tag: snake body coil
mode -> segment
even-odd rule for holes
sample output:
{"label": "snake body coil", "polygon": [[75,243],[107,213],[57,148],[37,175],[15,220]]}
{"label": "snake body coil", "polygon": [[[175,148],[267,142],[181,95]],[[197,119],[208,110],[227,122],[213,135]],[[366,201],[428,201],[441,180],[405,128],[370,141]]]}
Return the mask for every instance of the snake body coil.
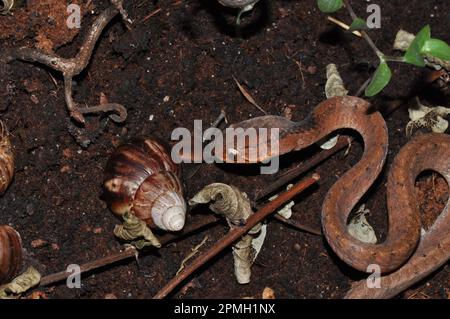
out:
{"label": "snake body coil", "polygon": [[[379,266],[382,273],[392,272],[405,264],[416,250],[420,240],[421,225],[419,213],[414,194],[414,182],[418,174],[427,169],[431,169],[441,173],[449,182],[450,178],[450,166],[446,161],[450,154],[450,139],[435,134],[422,139],[415,140],[397,159],[390,172],[388,188],[389,231],[385,241],[378,244],[370,244],[362,242],[351,236],[347,230],[348,218],[353,209],[374,182],[384,166],[388,147],[388,134],[385,122],[379,112],[371,112],[369,103],[356,97],[346,96],[333,98],[320,103],[307,118],[300,122],[292,122],[282,117],[270,116],[256,118],[233,125],[233,127],[250,128],[280,128],[280,137],[278,141],[270,141],[270,143],[278,142],[278,151],[257,159],[258,162],[294,151],[303,149],[319,141],[338,129],[353,129],[362,136],[365,148],[361,160],[340,178],[327,193],[322,208],[322,225],[327,241],[336,254],[349,265],[361,271],[368,271],[369,265],[375,264]],[[429,237],[444,239],[448,241],[449,231],[442,231],[442,222],[438,221],[429,232]],[[258,145],[246,145],[244,149],[236,150],[241,162],[249,162],[249,148],[260,147],[262,142]],[[446,249],[435,252],[441,260],[447,260],[450,248],[446,245]],[[221,156],[225,162],[235,161],[236,157],[232,159],[224,152]],[[419,248],[421,252],[431,245],[423,244],[423,237]],[[447,206],[442,218],[449,219]],[[415,149],[419,147],[421,151],[414,156]]]}

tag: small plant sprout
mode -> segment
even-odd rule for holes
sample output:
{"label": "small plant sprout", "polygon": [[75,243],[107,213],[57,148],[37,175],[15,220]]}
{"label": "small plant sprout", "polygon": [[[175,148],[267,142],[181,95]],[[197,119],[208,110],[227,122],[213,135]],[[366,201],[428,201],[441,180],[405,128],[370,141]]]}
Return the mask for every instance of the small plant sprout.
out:
{"label": "small plant sprout", "polygon": [[249,11],[253,10],[253,9],[255,5],[260,0],[218,0],[222,5],[227,7],[239,9],[239,11],[236,20],[236,25],[240,25],[241,19],[242,14]]}
{"label": "small plant sprout", "polygon": [[419,128],[430,129],[436,133],[443,133],[447,130],[449,123],[443,118],[450,114],[450,109],[442,106],[430,107],[423,105],[420,101],[416,96],[416,106],[408,109],[410,120],[406,127],[406,132],[407,136],[411,136],[414,130]]}
{"label": "small plant sprout", "polygon": [[[399,30],[396,36],[394,44],[394,49],[401,51],[406,52],[411,45],[416,36],[413,34],[403,30]],[[445,61],[436,57],[425,54],[424,59],[426,65],[437,70],[444,70],[450,73],[450,60]]]}
{"label": "small plant sprout", "polygon": [[366,31],[369,29],[366,22],[361,18],[356,15],[348,0],[318,0],[317,2],[320,10],[325,13],[333,13],[345,6],[352,19],[352,23],[348,31],[353,31],[358,30],[377,56],[379,59],[379,65],[365,91],[365,95],[369,97],[375,96],[383,90],[389,83],[392,76],[392,72],[389,66],[388,62],[401,62],[410,64],[421,67],[427,66],[427,61],[437,59],[443,61],[450,61],[450,47],[446,42],[431,37],[430,25],[424,26],[415,37],[409,39],[409,44],[403,56],[390,56],[383,53],[375,44]]}

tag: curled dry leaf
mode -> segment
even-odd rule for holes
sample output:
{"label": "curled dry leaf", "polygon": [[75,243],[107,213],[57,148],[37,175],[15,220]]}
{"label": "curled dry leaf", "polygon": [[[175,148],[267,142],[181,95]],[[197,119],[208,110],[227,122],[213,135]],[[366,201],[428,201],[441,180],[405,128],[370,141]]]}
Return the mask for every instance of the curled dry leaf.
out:
{"label": "curled dry leaf", "polygon": [[122,239],[126,241],[131,241],[131,244],[137,248],[137,249],[141,249],[147,246],[153,246],[159,248],[161,247],[161,244],[157,238],[147,226],[145,222],[134,215],[128,212],[123,215],[123,225],[116,225],[114,232],[115,236]]}
{"label": "curled dry leaf", "polygon": [[192,198],[188,201],[191,206],[199,204],[206,204],[212,201],[213,203],[208,207],[215,213],[224,216],[231,226],[236,225],[238,226],[244,224],[247,218],[253,213],[252,211],[250,202],[246,194],[242,192],[236,187],[221,183],[213,183],[205,187]]}
{"label": "curled dry leaf", "polygon": [[0,299],[14,299],[19,298],[21,294],[38,285],[41,279],[41,275],[36,269],[32,267],[28,267],[28,269],[24,273],[13,279],[11,283],[6,284],[0,287]]}
{"label": "curled dry leaf", "polygon": [[[326,68],[326,73],[327,81],[325,87],[325,93],[327,98],[329,99],[336,96],[345,96],[349,93],[344,86],[344,84],[335,64],[329,64]],[[338,141],[339,135],[333,137],[327,141],[320,145],[321,148],[327,150],[332,148],[336,145]]]}
{"label": "curled dry leaf", "polygon": [[[246,194],[233,186],[220,183],[214,183],[205,187],[192,198],[189,202],[191,206],[199,204],[204,204],[212,202],[209,207],[214,212],[225,217],[230,227],[234,227],[245,224],[246,221],[253,213],[250,202]],[[233,246],[233,252],[235,275],[238,283],[245,284],[250,282],[251,272],[251,267],[258,253],[262,246],[262,242],[264,241],[265,233],[261,234],[262,225],[259,223],[254,227]],[[263,237],[258,237],[259,233]]]}
{"label": "curled dry leaf", "polygon": [[342,79],[339,73],[335,64],[329,64],[326,68],[326,73],[327,81],[325,87],[325,93],[327,98],[331,98],[337,96],[344,96],[348,94],[348,90],[345,87]]}
{"label": "curled dry leaf", "polygon": [[350,222],[348,226],[348,230],[351,235],[356,238],[363,242],[373,244],[377,244],[377,238],[374,230],[372,226],[368,222],[365,217],[371,212],[365,208],[365,205],[362,205],[359,209],[356,214]]}
{"label": "curled dry leaf", "polygon": [[449,123],[444,117],[450,114],[450,109],[442,106],[430,107],[423,105],[418,98],[416,106],[412,107],[408,109],[410,120],[406,127],[406,135],[411,136],[414,129],[422,128],[429,129],[436,133],[443,133],[447,130]]}
{"label": "curled dry leaf", "polygon": [[2,4],[0,7],[0,14],[5,15],[9,13],[14,7],[17,1],[13,0],[3,0],[2,3]]}
{"label": "curled dry leaf", "polygon": [[[278,211],[277,214],[278,214],[284,218],[286,219],[290,219],[292,215],[292,208],[295,204],[294,201],[291,201]],[[272,201],[278,197],[278,194],[269,198],[269,201]],[[286,188],[286,190],[288,190],[293,187],[293,184],[289,184]]]}

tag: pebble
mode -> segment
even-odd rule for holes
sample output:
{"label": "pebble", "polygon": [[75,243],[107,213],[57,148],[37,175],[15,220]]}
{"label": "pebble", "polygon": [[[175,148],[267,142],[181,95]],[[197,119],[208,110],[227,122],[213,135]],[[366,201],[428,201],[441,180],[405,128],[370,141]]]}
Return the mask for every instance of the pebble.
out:
{"label": "pebble", "polygon": [[265,287],[262,294],[262,299],[276,299],[275,296],[275,294],[274,290],[269,287]]}
{"label": "pebble", "polygon": [[46,241],[42,239],[36,239],[31,242],[31,246],[34,248],[40,248],[46,245],[47,245],[47,241]]}

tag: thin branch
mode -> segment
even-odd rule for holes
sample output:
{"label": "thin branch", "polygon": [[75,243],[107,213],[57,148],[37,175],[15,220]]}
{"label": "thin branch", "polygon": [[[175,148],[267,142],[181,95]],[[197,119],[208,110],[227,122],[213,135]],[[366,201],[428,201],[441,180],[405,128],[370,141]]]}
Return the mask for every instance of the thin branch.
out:
{"label": "thin branch", "polygon": [[358,90],[355,95],[356,97],[360,97],[363,93],[372,80],[374,74],[370,76],[362,85]]}
{"label": "thin branch", "polygon": [[118,114],[111,114],[110,117],[114,122],[123,122],[127,115],[126,110],[121,104],[109,104],[83,108],[79,107],[73,99],[72,84],[73,77],[79,74],[85,69],[89,62],[96,44],[104,29],[109,23],[118,13],[123,11],[122,4],[123,0],[112,0],[113,4],[99,15],[87,32],[84,42],[77,55],[73,58],[66,59],[53,54],[49,54],[37,49],[21,48],[6,49],[0,55],[0,62],[8,63],[14,60],[19,60],[27,62],[43,64],[62,73],[64,78],[65,96],[66,105],[71,117],[80,123],[86,123],[83,114],[103,112],[113,112]]}
{"label": "thin branch", "polygon": [[321,230],[298,222],[292,219],[287,219],[278,214],[275,214],[273,218],[282,223],[290,226],[298,230],[304,231],[317,236],[321,236],[322,234]]}
{"label": "thin branch", "polygon": [[[362,36],[366,41],[375,53],[379,58],[383,58],[385,56],[384,55],[381,50],[380,51],[371,38],[367,33],[366,31],[362,30],[360,31]],[[344,4],[352,19],[354,20],[358,17],[351,6],[348,0],[343,0]]]}
{"label": "thin branch", "polygon": [[[139,254],[144,254],[155,251],[153,250],[148,250],[140,252],[133,247],[131,245],[130,247],[122,251],[97,259],[80,265],[81,271],[82,274],[122,261],[132,258],[137,258]],[[178,241],[193,234],[197,233],[209,226],[211,226],[220,222],[220,218],[213,215],[206,215],[199,221],[188,226],[181,232],[174,234],[167,233],[159,238],[162,245],[166,245],[173,242]],[[47,275],[42,278],[39,285],[40,287],[45,286],[53,285],[61,281],[66,280],[71,273],[64,270],[64,271],[59,272]]]}
{"label": "thin branch", "polygon": [[[331,16],[328,16],[327,19],[347,31],[348,30],[350,29],[350,26],[339,20]],[[362,37],[362,36],[361,32],[360,32],[356,30],[352,31],[352,32],[355,36]]]}
{"label": "thin branch", "polygon": [[171,280],[155,295],[154,299],[161,299],[165,297],[189,276],[199,268],[218,254],[224,249],[232,244],[257,224],[270,215],[278,208],[307,188],[316,183],[320,178],[316,173],[312,177],[298,183],[289,190],[281,194],[275,199],[273,201],[269,202],[259,210],[249,217],[244,226],[234,228],[219,240],[207,251],[202,254],[181,272]]}

